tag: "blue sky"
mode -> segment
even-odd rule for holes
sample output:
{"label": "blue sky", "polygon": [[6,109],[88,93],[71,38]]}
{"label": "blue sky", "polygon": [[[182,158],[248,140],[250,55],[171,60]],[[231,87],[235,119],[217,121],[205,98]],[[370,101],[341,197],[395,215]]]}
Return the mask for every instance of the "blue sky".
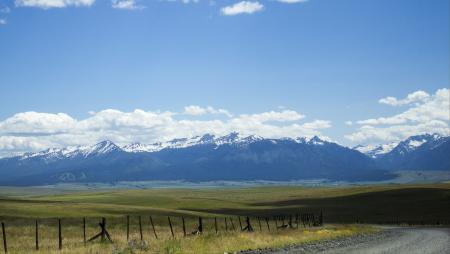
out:
{"label": "blue sky", "polygon": [[[234,129],[272,136],[288,136],[318,134],[347,145],[359,143],[380,143],[398,140],[410,134],[448,131],[448,111],[449,63],[449,0],[313,0],[288,3],[274,0],[244,1],[215,1],[201,0],[188,2],[159,0],[133,1],[85,0],[0,0],[0,140],[0,150],[14,152],[39,149],[52,146],[94,142],[103,138],[114,138],[113,132],[93,135],[73,142],[61,142],[56,133],[66,133],[68,130],[38,129],[44,126],[52,126],[57,113],[64,113],[79,122],[96,119],[96,114],[110,108],[129,115],[137,109],[147,112],[172,112],[171,119],[192,121],[193,130],[166,134],[150,128],[152,138],[141,140],[149,143],[159,136],[165,139],[176,136],[197,134],[195,122],[243,120],[241,115],[254,115],[270,112],[291,114],[295,111],[300,117],[281,119],[271,118],[265,123],[248,121],[248,126],[230,125],[219,127],[217,134]],[[377,130],[361,130],[366,124],[358,121],[393,117],[422,108],[429,108],[428,102],[444,111],[437,117],[430,113],[427,121],[442,121],[432,126],[418,126],[423,123],[410,117],[407,122],[369,125]],[[400,100],[419,90],[427,94],[400,105],[380,104],[379,99],[391,96]],[[299,127],[280,129],[313,122],[317,120],[328,122],[317,129],[304,131]],[[39,145],[33,134],[36,128],[51,138]],[[185,106],[214,107],[194,114],[186,114]],[[131,138],[117,137],[115,141],[126,143]],[[232,117],[214,111],[225,109]],[[30,111],[44,115],[23,115]],[[269,124],[261,131],[259,124]]]}

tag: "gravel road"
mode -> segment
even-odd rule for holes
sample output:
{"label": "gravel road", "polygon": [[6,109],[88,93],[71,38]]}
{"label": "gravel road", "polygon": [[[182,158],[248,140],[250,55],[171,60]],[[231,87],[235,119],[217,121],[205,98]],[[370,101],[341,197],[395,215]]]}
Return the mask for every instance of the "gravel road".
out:
{"label": "gravel road", "polygon": [[370,235],[359,235],[352,237],[325,241],[313,244],[299,245],[290,246],[282,249],[272,250],[261,250],[242,252],[246,254],[298,254],[302,253],[339,254],[422,254],[450,254],[450,228],[428,228],[422,227],[412,228],[401,227],[397,228],[387,228],[379,233]]}

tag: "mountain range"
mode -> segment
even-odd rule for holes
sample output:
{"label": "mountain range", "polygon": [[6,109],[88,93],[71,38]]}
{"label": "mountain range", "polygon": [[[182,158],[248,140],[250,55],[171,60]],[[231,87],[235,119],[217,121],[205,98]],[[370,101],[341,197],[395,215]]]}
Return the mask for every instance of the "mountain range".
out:
{"label": "mountain range", "polygon": [[412,136],[405,140],[398,143],[392,143],[385,145],[375,146],[370,149],[366,147],[358,146],[355,149],[364,153],[375,160],[378,168],[390,170],[450,170],[450,137],[447,137],[436,134],[424,134],[422,135]]}
{"label": "mountain range", "polygon": [[312,179],[321,179],[353,181],[371,180],[372,181],[388,179],[394,177],[393,170],[450,170],[450,137],[443,137],[436,134],[429,134],[411,137],[399,143],[372,147],[359,146],[350,148],[316,137],[308,138],[302,137],[294,138],[269,139],[253,135],[244,137],[236,132],[225,136],[216,136],[208,134],[191,138],[174,139],[170,141],[151,144],[132,143],[121,147],[107,140],[91,146],[80,146],[57,149],[55,148],[35,153],[27,153],[20,156],[0,159],[0,185],[41,185],[65,182],[106,182],[160,180],[210,181],[217,180],[273,180],[278,181]]}

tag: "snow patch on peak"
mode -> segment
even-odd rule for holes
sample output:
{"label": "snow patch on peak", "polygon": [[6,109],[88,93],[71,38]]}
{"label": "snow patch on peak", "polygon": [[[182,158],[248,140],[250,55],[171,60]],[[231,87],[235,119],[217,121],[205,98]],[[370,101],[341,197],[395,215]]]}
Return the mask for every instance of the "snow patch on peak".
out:
{"label": "snow patch on peak", "polygon": [[408,144],[410,148],[414,148],[418,147],[427,142],[427,140],[423,139],[421,140],[410,140]]}
{"label": "snow patch on peak", "polygon": [[312,145],[326,145],[324,144],[329,143],[325,138],[321,138],[317,136],[311,136],[307,137],[298,137],[294,140],[298,143],[300,143]]}
{"label": "snow patch on peak", "polygon": [[394,149],[398,144],[399,143],[393,142],[391,143],[379,145],[370,145],[362,146],[364,145],[359,145],[353,148],[353,149],[365,154],[370,157],[375,158],[388,153]]}
{"label": "snow patch on peak", "polygon": [[151,145],[147,145],[143,144],[136,142],[138,143],[134,143],[127,145],[123,146],[121,149],[126,152],[132,153],[145,152],[151,152],[155,151],[155,148]]}
{"label": "snow patch on peak", "polygon": [[107,153],[119,150],[121,150],[119,147],[112,142],[108,140],[105,140],[93,146],[88,149],[88,153],[85,155],[88,156],[94,154],[107,154]]}
{"label": "snow patch on peak", "polygon": [[308,143],[316,145],[324,145],[326,141],[324,141],[317,136],[314,136],[314,137],[310,139]]}

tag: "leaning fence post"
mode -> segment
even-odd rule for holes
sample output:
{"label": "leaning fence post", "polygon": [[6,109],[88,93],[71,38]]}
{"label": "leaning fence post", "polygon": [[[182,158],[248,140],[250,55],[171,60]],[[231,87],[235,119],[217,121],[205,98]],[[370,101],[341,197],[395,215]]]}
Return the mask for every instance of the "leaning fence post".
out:
{"label": "leaning fence post", "polygon": [[3,240],[4,252],[7,253],[8,253],[7,244],[6,235],[5,226],[3,222],[1,223],[2,229]]}
{"label": "leaning fence post", "polygon": [[157,236],[153,221],[152,216],[150,216],[150,221],[153,231],[155,238],[158,239],[158,236]]}
{"label": "leaning fence post", "polygon": [[235,231],[236,230],[233,222],[232,218],[230,218],[231,226],[232,226],[232,230]]}
{"label": "leaning fence post", "polygon": [[126,231],[127,235],[127,241],[129,241],[129,227],[130,217],[131,216],[127,215],[127,223],[126,227],[127,225],[126,229],[127,233]]}
{"label": "leaning fence post", "polygon": [[186,233],[185,220],[183,216],[182,217],[182,224],[184,237],[186,237]]}
{"label": "leaning fence post", "polygon": [[240,216],[238,216],[239,223],[240,227],[241,232],[243,229]]}
{"label": "leaning fence post", "polygon": [[268,231],[270,232],[269,218],[268,220],[267,216],[265,219],[267,226]]}
{"label": "leaning fence post", "polygon": [[254,231],[252,226],[251,225],[250,218],[248,215],[246,218],[246,224],[247,224],[245,228],[242,229],[242,231],[254,232],[252,231]]}
{"label": "leaning fence post", "polygon": [[58,242],[59,250],[63,249],[62,248],[62,234],[61,230],[62,232],[61,223],[61,219],[58,219]]}
{"label": "leaning fence post", "polygon": [[140,240],[143,241],[143,236],[142,227],[141,216],[138,217],[139,221],[139,228],[140,236]]}
{"label": "leaning fence post", "polygon": [[173,239],[175,237],[174,234],[171,221],[170,218],[170,216],[168,216],[168,220],[171,232]]}
{"label": "leaning fence post", "polygon": [[38,220],[36,220],[35,223],[35,246],[36,250],[39,250],[39,240],[38,225]]}
{"label": "leaning fence post", "polygon": [[101,227],[101,232],[94,236],[88,240],[90,242],[98,238],[99,237],[101,237],[101,242],[104,242],[108,237],[108,239],[111,243],[113,242],[107,230],[106,229],[106,218],[102,217],[101,222],[97,224]]}
{"label": "leaning fence post", "polygon": [[225,228],[226,232],[228,232],[228,228],[227,219],[226,217],[224,218]]}
{"label": "leaning fence post", "polygon": [[259,216],[257,217],[260,230],[261,231],[262,231],[261,220],[260,222],[260,217]]}

